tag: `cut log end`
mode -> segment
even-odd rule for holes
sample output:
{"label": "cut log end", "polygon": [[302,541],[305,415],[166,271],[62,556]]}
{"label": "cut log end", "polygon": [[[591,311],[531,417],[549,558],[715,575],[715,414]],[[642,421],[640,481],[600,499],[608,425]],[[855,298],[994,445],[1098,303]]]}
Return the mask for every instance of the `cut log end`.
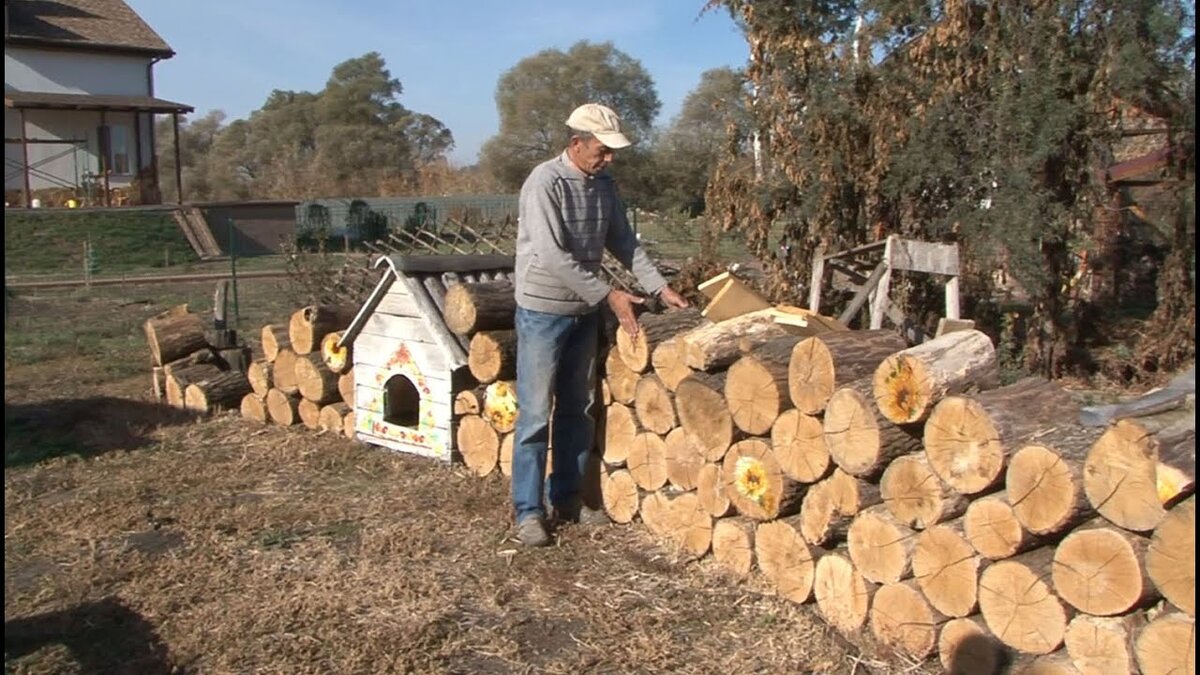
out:
{"label": "cut log end", "polygon": [[499,455],[500,439],[492,425],[480,416],[466,416],[459,421],[456,438],[458,448],[468,469],[477,476],[486,476],[497,466]]}
{"label": "cut log end", "polygon": [[1074,665],[1082,675],[1102,675],[1108,673],[1136,673],[1133,647],[1136,630],[1145,623],[1144,616],[1138,612],[1124,617],[1097,617],[1084,614],[1077,615],[1069,624],[1064,639],[1066,649]]}
{"label": "cut log end", "polygon": [[803,485],[784,475],[767,442],[757,439],[749,439],[733,445],[726,454],[723,461],[723,473],[726,483],[726,494],[738,512],[757,520],[769,520],[795,512],[799,509],[803,493]]}
{"label": "cut log end", "polygon": [[240,406],[240,411],[244,419],[266,424],[269,420],[266,405],[265,396],[261,396],[256,393],[252,392],[243,397]]}
{"label": "cut log end", "polygon": [[938,635],[945,618],[932,608],[918,590],[908,583],[895,583],[882,586],[874,595],[870,614],[871,631],[877,640],[915,659],[923,659],[933,653],[937,646]]}
{"label": "cut log end", "polygon": [[970,503],[962,520],[967,539],[980,555],[993,560],[1008,558],[1031,547],[1037,541],[1022,527],[1010,505],[1001,497],[986,497]]}
{"label": "cut log end", "polygon": [[1192,675],[1195,671],[1196,649],[1194,619],[1180,614],[1167,614],[1157,618],[1143,629],[1137,639],[1136,648],[1137,662],[1143,675],[1174,675],[1183,674]]}
{"label": "cut log end", "polygon": [[1110,527],[1104,525],[1078,529],[1062,540],[1055,548],[1052,578],[1055,590],[1061,598],[1083,612],[1095,615],[1106,616],[1123,613],[1139,605],[1151,592],[1149,580],[1144,576],[1142,559],[1146,545],[1145,540]]}
{"label": "cut log end", "polygon": [[1149,531],[1154,529],[1167,513],[1158,492],[1157,453],[1153,438],[1136,421],[1122,420],[1111,427],[1096,441],[1086,459],[1083,480],[1087,498],[1105,518],[1117,525],[1135,531]]}
{"label": "cut log end", "polygon": [[945,526],[935,526],[924,531],[917,536],[912,562],[912,571],[922,592],[934,608],[948,616],[965,617],[974,612],[977,606],[977,593],[980,559],[972,547],[955,529]]}
{"label": "cut log end", "polygon": [[957,491],[964,494],[977,494],[997,482],[1004,464],[1005,454],[998,432],[985,410],[974,400],[962,397],[947,397],[936,406],[925,425],[924,442],[926,454],[933,469],[944,481]]}
{"label": "cut log end", "polygon": [[639,494],[637,484],[630,472],[622,468],[605,474],[602,483],[602,497],[605,510],[614,522],[622,524],[631,522],[639,511]]}
{"label": "cut log end", "polygon": [[1003,653],[1000,643],[974,619],[966,618],[956,618],[944,623],[938,639],[938,653],[941,664],[948,675],[995,675],[1002,661]]}
{"label": "cut log end", "polygon": [[898,520],[910,527],[922,529],[965,513],[968,502],[966,498],[956,493],[940,480],[923,455],[909,455],[897,458],[885,470],[880,483],[880,490],[883,501]]}
{"label": "cut log end", "polygon": [[500,433],[508,433],[514,430],[518,413],[518,404],[515,383],[507,381],[496,381],[486,387],[483,413],[483,417]]}
{"label": "cut log end", "polygon": [[698,496],[694,493],[685,493],[669,501],[669,507],[671,514],[668,520],[668,538],[674,545],[677,554],[687,559],[696,559],[705,555],[711,548],[713,524],[712,519],[701,504]]}
{"label": "cut log end", "polygon": [[470,340],[468,352],[468,369],[480,384],[489,384],[497,380],[513,380],[516,376],[517,339],[515,331],[483,331],[475,334]]}
{"label": "cut log end", "polygon": [[1146,573],[1168,602],[1194,617],[1195,599],[1195,496],[1172,508],[1154,532],[1145,557]]}
{"label": "cut log end", "polygon": [[895,354],[884,360],[874,375],[874,391],[876,403],[883,416],[896,423],[906,423],[915,422],[926,417],[931,406],[932,394],[930,387],[930,377],[921,361],[904,354]]}
{"label": "cut log end", "polygon": [[833,465],[826,442],[821,420],[814,416],[793,409],[784,412],[776,420],[771,430],[772,449],[785,474],[794,479],[803,483],[813,483],[828,475]]}
{"label": "cut log end", "polygon": [[820,614],[829,624],[844,634],[850,635],[862,628],[868,617],[868,611],[872,595],[875,591],[875,585],[866,581],[846,557],[836,554],[826,554],[818,560],[815,570],[814,593]]}
{"label": "cut log end", "polygon": [[778,520],[759,524],[755,534],[755,551],[759,567],[781,596],[793,602],[804,603],[811,597],[815,566],[811,551],[793,526],[785,521]]}
{"label": "cut log end", "polygon": [[676,426],[677,420],[674,397],[657,376],[653,375],[648,375],[640,378],[635,387],[635,408],[639,423],[648,430],[661,435],[667,434]]}
{"label": "cut log end", "polygon": [[909,575],[915,539],[914,532],[897,521],[883,505],[867,509],[855,516],[847,535],[848,550],[852,561],[865,578],[877,583],[888,584],[897,582]]}
{"label": "cut log end", "polygon": [[603,459],[605,463],[611,466],[622,466],[626,464],[634,440],[640,431],[630,408],[620,403],[614,403],[607,407],[605,413]]}
{"label": "cut log end", "polygon": [[987,567],[981,576],[979,586],[979,602],[982,615],[993,634],[1005,644],[1017,650],[1032,654],[1049,654],[1062,644],[1070,615],[1062,602],[1052,591],[1046,580],[1050,570],[1039,564],[1034,568],[1020,561],[1004,560]]}
{"label": "cut log end", "polygon": [[715,518],[721,518],[727,516],[733,511],[733,507],[726,493],[722,464],[710,463],[701,467],[697,477],[697,492],[706,511]]}
{"label": "cut log end", "polygon": [[668,481],[680,490],[689,491],[696,488],[700,471],[706,463],[703,443],[682,428],[675,428],[665,437],[664,446],[666,469]]}
{"label": "cut log end", "polygon": [[639,487],[649,491],[657,490],[665,485],[667,480],[666,452],[665,443],[661,437],[652,432],[642,432],[635,437],[630,447],[627,459],[627,465],[630,472]]}
{"label": "cut log end", "polygon": [[326,367],[332,372],[338,374],[346,372],[352,365],[351,345],[338,346],[345,332],[340,330],[325,335],[321,340],[321,358]]}
{"label": "cut log end", "polygon": [[748,578],[754,563],[754,538],[755,524],[752,520],[736,518],[719,519],[714,525],[712,536],[712,548],[715,562],[736,578]]}
{"label": "cut log end", "polygon": [[1071,465],[1052,449],[1041,445],[1029,445],[1022,448],[1012,457],[1007,471],[1006,490],[1013,503],[1014,513],[1024,527],[1034,534],[1052,534],[1066,529],[1087,516],[1089,511],[1083,496],[1083,486]]}

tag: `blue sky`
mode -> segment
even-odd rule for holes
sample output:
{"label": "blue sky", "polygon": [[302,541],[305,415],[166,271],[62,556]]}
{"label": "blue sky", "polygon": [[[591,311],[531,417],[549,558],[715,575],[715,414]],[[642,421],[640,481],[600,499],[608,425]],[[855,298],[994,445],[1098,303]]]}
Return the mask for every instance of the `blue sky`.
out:
{"label": "blue sky", "polygon": [[493,94],[500,75],[526,57],[548,48],[566,49],[579,40],[611,41],[617,49],[640,61],[654,80],[662,106],[657,124],[666,125],[678,112],[683,99],[698,83],[702,71],[723,66],[742,67],[748,56],[747,44],[723,8],[700,15],[705,0],[611,0],[596,2],[518,0],[497,2],[474,0],[126,0],[178,53],[156,66],[156,95],[195,106],[198,115],[220,108],[232,121],[260,107],[272,89],[320,91],[335,64],[371,51],[381,52],[393,77],[400,80],[405,91],[399,100],[408,108],[435,116],[450,128],[457,142],[451,158],[458,165],[474,163],[479,147],[499,129]]}

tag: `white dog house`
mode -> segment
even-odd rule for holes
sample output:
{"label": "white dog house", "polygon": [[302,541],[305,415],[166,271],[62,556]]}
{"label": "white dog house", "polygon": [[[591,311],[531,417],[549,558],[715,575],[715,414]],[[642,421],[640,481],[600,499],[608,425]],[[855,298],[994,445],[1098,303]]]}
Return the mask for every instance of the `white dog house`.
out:
{"label": "white dog house", "polygon": [[384,274],[348,328],[341,343],[353,345],[355,427],[359,439],[382,447],[450,461],[455,448],[452,422],[453,396],[474,384],[467,368],[467,341],[449,332],[443,315],[446,287],[455,283],[511,279],[513,256],[497,255],[394,255],[381,257],[374,265],[384,268]]}

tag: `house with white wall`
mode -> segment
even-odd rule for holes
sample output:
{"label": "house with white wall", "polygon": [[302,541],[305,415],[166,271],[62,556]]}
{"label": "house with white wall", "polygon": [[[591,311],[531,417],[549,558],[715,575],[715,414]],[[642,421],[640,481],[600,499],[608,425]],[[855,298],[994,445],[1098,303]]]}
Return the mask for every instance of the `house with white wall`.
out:
{"label": "house with white wall", "polygon": [[172,115],[175,125],[176,166],[179,166],[177,141],[179,116],[193,111],[193,107],[154,96],[154,64],[175,54],[171,47],[122,0],[4,0],[5,26],[5,204],[30,206],[35,198],[52,207],[68,195],[92,205],[109,206],[125,203],[161,204],[155,143],[174,140],[155,138],[154,123],[156,115]]}

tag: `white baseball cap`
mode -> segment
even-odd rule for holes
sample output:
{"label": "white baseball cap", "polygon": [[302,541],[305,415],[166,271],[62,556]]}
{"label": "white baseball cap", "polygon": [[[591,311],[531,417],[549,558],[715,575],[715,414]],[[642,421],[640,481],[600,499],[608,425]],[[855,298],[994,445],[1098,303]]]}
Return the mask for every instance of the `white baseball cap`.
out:
{"label": "white baseball cap", "polygon": [[574,130],[590,133],[603,143],[607,148],[618,149],[629,146],[633,143],[620,131],[620,120],[616,113],[608,107],[594,103],[588,103],[578,107],[571,113],[566,122],[567,126]]}

